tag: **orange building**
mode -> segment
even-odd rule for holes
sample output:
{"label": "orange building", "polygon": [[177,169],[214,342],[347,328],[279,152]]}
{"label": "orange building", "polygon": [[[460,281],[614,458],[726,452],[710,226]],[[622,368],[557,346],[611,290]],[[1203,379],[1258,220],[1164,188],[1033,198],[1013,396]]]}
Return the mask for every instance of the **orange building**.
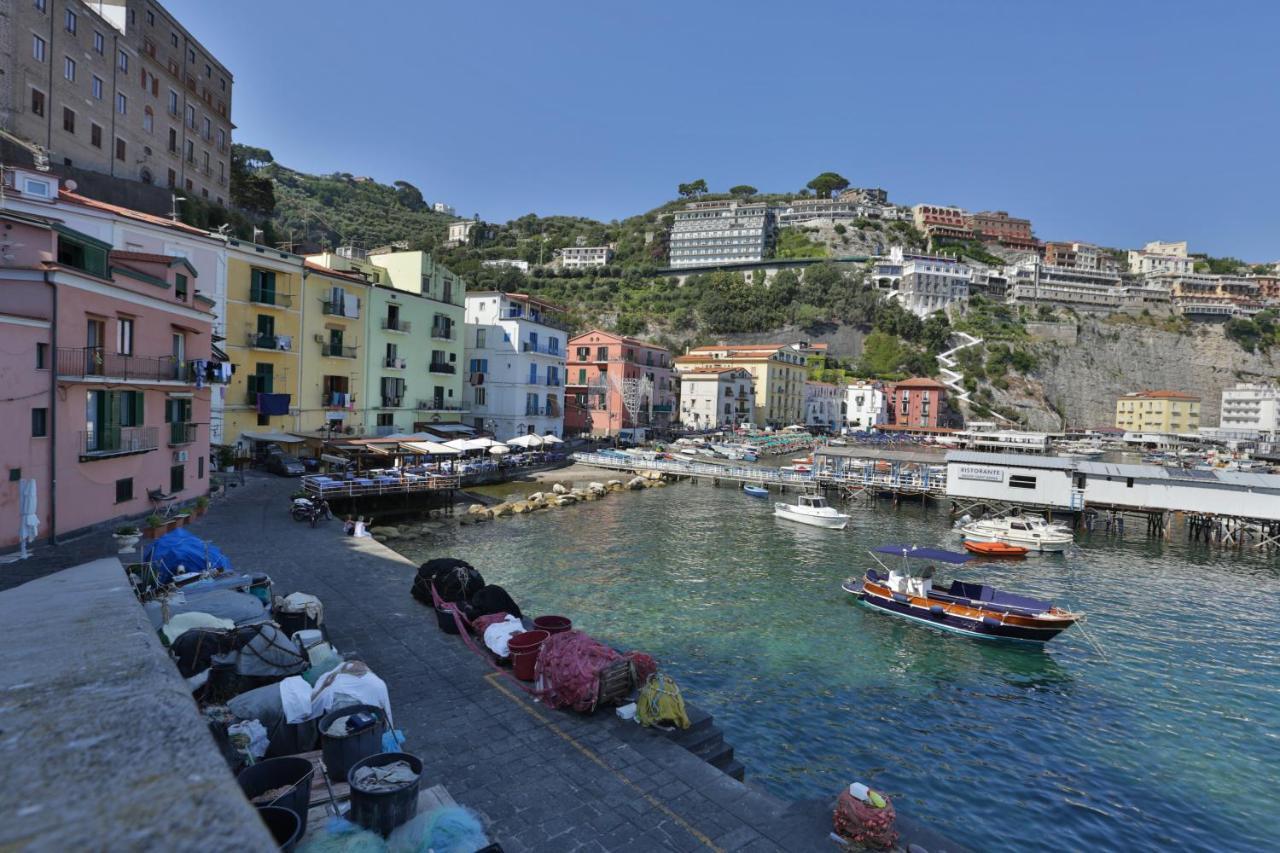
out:
{"label": "orange building", "polygon": [[[666,428],[671,422],[675,409],[676,389],[670,352],[662,348],[630,337],[599,330],[594,330],[569,339],[566,361],[566,403],[564,413],[564,434],[617,435],[621,430],[642,427]],[[641,386],[648,379],[648,393],[641,387],[634,414],[626,405],[624,390],[631,383]]]}

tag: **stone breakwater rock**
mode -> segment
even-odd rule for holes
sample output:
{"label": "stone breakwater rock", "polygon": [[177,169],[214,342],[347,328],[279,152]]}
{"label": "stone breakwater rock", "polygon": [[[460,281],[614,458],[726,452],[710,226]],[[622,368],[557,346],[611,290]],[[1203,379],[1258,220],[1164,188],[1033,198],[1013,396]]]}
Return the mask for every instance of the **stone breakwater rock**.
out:
{"label": "stone breakwater rock", "polygon": [[402,534],[399,528],[394,526],[378,526],[370,528],[370,532],[373,537],[380,539],[394,539],[401,538]]}
{"label": "stone breakwater rock", "polygon": [[636,476],[631,479],[627,484],[627,488],[631,490],[639,490],[645,488],[646,484],[646,480],[642,477]]}
{"label": "stone breakwater rock", "polygon": [[622,481],[618,479],[611,479],[607,481],[606,486],[611,487],[620,487],[624,485]]}
{"label": "stone breakwater rock", "polygon": [[517,514],[524,514],[532,511],[532,508],[527,501],[516,501],[511,504],[512,511]]}
{"label": "stone breakwater rock", "polygon": [[506,517],[513,514],[513,508],[512,504],[508,502],[504,502],[499,504],[492,508],[493,515],[496,517]]}
{"label": "stone breakwater rock", "polygon": [[477,503],[469,506],[467,510],[468,514],[479,514],[487,511],[487,506]]}
{"label": "stone breakwater rock", "polygon": [[588,490],[593,491],[600,490],[604,490],[605,486],[601,483],[597,481],[592,481],[587,485]]}
{"label": "stone breakwater rock", "polygon": [[545,496],[543,492],[535,492],[527,496],[526,499],[530,504],[539,503],[545,500]]}
{"label": "stone breakwater rock", "polygon": [[564,485],[560,483],[555,483],[552,488],[553,493],[557,495],[563,495],[568,494],[570,490]]}

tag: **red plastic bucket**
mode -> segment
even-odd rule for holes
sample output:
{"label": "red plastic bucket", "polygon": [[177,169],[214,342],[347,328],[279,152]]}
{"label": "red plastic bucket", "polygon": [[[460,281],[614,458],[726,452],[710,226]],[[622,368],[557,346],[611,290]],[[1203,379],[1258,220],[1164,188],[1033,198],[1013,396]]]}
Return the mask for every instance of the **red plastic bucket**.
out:
{"label": "red plastic bucket", "polygon": [[518,633],[509,640],[509,650],[515,676],[519,679],[525,681],[533,681],[535,676],[535,668],[541,645],[551,635],[543,629]]}
{"label": "red plastic bucket", "polygon": [[572,622],[569,618],[557,615],[546,615],[537,617],[533,621],[534,629],[541,630],[547,631],[550,635],[565,632],[572,629]]}

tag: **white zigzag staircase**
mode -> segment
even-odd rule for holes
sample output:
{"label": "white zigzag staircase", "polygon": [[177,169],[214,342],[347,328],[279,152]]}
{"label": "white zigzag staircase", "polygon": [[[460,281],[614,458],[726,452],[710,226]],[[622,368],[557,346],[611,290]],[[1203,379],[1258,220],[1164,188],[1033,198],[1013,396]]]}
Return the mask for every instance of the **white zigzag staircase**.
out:
{"label": "white zigzag staircase", "polygon": [[[963,386],[964,375],[956,370],[957,362],[953,355],[963,350],[983,343],[982,338],[976,338],[964,332],[956,332],[955,336],[960,338],[962,342],[958,345],[936,356],[940,366],[941,382],[954,392],[957,399],[967,404],[971,403],[970,394]],[[1013,421],[993,411],[990,416],[1006,423],[1013,423]]]}

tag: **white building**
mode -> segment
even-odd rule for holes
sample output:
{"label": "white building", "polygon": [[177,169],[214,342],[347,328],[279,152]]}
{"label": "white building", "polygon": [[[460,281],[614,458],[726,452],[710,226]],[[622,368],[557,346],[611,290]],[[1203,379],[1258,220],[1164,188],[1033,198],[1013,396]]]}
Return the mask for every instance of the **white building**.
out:
{"label": "white building", "polygon": [[873,381],[852,382],[845,387],[845,426],[852,431],[868,431],[888,421],[887,404],[887,397],[882,383]]}
{"label": "white building", "polygon": [[1166,242],[1155,241],[1147,243],[1143,250],[1131,250],[1128,254],[1129,272],[1142,275],[1169,273],[1188,274],[1194,271],[1194,260],[1188,257],[1186,241]]}
{"label": "white building", "polygon": [[482,261],[482,266],[486,268],[494,268],[496,269],[509,268],[518,270],[522,272],[528,273],[530,269],[530,265],[528,261],[513,259],[494,259]]}
{"label": "white building", "polygon": [[472,412],[474,427],[491,432],[500,441],[526,434],[563,434],[563,392],[568,334],[559,319],[560,308],[524,294],[491,292],[467,293],[465,305],[465,347],[464,408]]}
{"label": "white building", "polygon": [[671,267],[692,267],[763,261],[772,244],[774,229],[774,217],[772,209],[764,203],[744,203],[736,201],[694,202],[675,213],[669,244],[669,262]]}
{"label": "white building", "polygon": [[780,227],[813,220],[850,220],[865,216],[864,206],[854,201],[827,199],[796,199],[784,206],[777,208],[775,212]]}
{"label": "white building", "polygon": [[1271,384],[1239,383],[1232,388],[1223,389],[1220,416],[1220,430],[1251,431],[1274,438],[1280,434],[1280,386]]}
{"label": "white building", "polygon": [[905,255],[901,247],[892,247],[890,254],[890,264],[901,263],[901,278],[898,288],[898,298],[903,307],[921,317],[940,311],[955,303],[967,301],[972,271],[968,265],[954,258],[940,256],[918,255]]}
{"label": "white building", "polygon": [[457,215],[455,209],[453,206],[443,202],[435,202],[432,206],[433,211],[451,216]]}
{"label": "white building", "polygon": [[460,245],[468,240],[471,232],[479,223],[478,220],[465,220],[452,223],[448,226],[447,245]]}
{"label": "white building", "polygon": [[842,389],[835,384],[807,380],[804,385],[804,400],[805,426],[818,427],[830,430],[837,430],[842,424],[844,403]]}
{"label": "white building", "polygon": [[755,405],[752,374],[744,368],[699,367],[680,373],[680,421],[686,428],[703,429],[727,426],[732,427],[754,423]]}
{"label": "white building", "polygon": [[560,250],[560,264],[563,269],[576,269],[605,266],[613,259],[614,251],[612,246],[567,246]]}

